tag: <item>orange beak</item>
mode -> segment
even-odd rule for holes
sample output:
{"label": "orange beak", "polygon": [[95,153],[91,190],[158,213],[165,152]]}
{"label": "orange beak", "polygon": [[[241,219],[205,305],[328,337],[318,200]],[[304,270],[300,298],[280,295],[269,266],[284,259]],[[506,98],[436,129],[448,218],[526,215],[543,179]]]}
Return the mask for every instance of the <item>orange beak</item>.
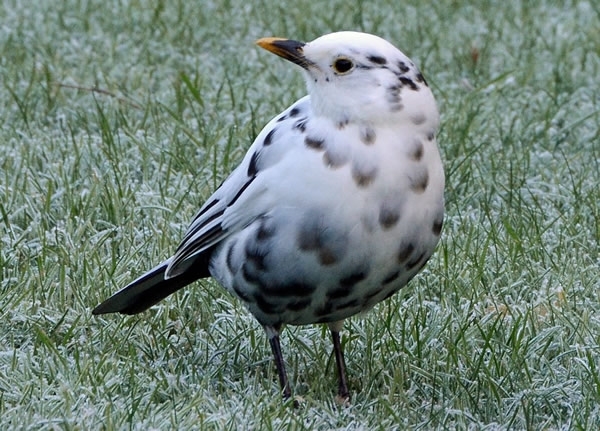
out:
{"label": "orange beak", "polygon": [[304,55],[303,48],[306,44],[302,42],[288,39],[271,37],[265,37],[267,38],[262,38],[256,41],[256,44],[262,48],[298,65],[306,69],[312,64]]}

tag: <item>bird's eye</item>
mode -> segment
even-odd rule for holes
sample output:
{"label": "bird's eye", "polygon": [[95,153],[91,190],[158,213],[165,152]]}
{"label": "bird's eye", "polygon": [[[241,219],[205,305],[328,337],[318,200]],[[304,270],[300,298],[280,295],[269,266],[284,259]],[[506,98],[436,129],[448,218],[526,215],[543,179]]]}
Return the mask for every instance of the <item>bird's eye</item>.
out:
{"label": "bird's eye", "polygon": [[332,66],[333,66],[334,71],[338,74],[345,74],[351,71],[354,67],[354,63],[349,59],[344,57],[340,57],[335,60]]}

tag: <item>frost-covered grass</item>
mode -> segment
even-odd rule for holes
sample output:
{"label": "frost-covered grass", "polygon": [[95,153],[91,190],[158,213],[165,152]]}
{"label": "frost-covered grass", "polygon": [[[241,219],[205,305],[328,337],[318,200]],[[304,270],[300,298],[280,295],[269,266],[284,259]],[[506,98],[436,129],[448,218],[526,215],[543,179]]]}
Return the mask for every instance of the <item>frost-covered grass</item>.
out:
{"label": "frost-covered grass", "polygon": [[[3,0],[0,13],[0,429],[467,429],[595,429],[600,427],[600,88],[600,9],[597,1],[449,1],[323,2],[299,0],[289,5],[233,0],[227,2],[140,0]],[[443,124],[439,139],[447,170],[447,218],[440,247],[423,274],[403,292],[364,317],[350,320],[343,335],[353,395],[352,406],[340,409],[334,402],[336,380],[328,333],[320,326],[287,329],[283,336],[284,353],[295,393],[304,399],[298,410],[282,403],[268,345],[260,327],[240,304],[208,279],[139,316],[91,316],[90,310],[107,296],[173,251],[194,212],[239,160],[264,123],[305,92],[300,74],[289,64],[253,46],[255,38],[271,35],[308,39],[338,29],[359,29],[386,36],[420,64],[440,103]]]}

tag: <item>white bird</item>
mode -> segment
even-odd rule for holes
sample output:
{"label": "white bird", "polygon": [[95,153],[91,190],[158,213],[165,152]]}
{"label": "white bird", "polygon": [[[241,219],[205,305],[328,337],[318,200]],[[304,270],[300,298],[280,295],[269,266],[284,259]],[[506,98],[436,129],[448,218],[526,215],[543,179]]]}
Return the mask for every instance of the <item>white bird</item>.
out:
{"label": "white bird", "polygon": [[257,45],[302,67],[309,93],[271,120],[258,136],[239,165],[198,211],[174,255],[121,290],[92,310],[94,314],[114,313],[137,314],[197,279],[212,276],[230,292],[242,300],[268,334],[284,399],[292,395],[280,348],[279,334],[284,325],[326,323],[330,327],[339,378],[338,395],[344,401],[350,397],[339,333],[346,318],[365,311],[397,292],[418,273],[432,254],[440,238],[444,211],[444,171],[435,138],[440,119],[432,91],[414,63],[393,45],[377,36],[355,32],[330,33],[307,43],[277,38],[262,38]]}

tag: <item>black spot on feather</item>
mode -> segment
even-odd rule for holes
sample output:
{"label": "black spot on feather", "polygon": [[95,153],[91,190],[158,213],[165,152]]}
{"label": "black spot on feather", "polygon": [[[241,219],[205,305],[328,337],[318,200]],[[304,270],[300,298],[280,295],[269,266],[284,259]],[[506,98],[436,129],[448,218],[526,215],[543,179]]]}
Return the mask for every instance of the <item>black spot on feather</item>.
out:
{"label": "black spot on feather", "polygon": [[406,73],[411,69],[402,61],[398,61],[398,63],[397,63],[400,73],[404,74],[405,73]]}
{"label": "black spot on feather", "polygon": [[314,138],[307,136],[305,139],[305,145],[310,148],[316,150],[323,150],[324,148],[324,140],[322,139]]}
{"label": "black spot on feather", "polygon": [[423,75],[419,72],[416,76],[416,81],[419,82],[423,83],[426,86],[428,86],[428,84],[426,80]]}
{"label": "black spot on feather", "polygon": [[294,129],[299,131],[302,133],[304,133],[306,129],[307,119],[306,117],[299,119],[294,125],[293,127]]}
{"label": "black spot on feather", "polygon": [[251,241],[247,241],[245,247],[245,253],[247,262],[251,262],[257,270],[261,271],[265,271],[266,269],[265,259],[268,254],[269,250],[265,247],[260,247],[257,242]]}
{"label": "black spot on feather", "polygon": [[310,305],[311,301],[310,299],[300,299],[302,300],[297,300],[286,304],[286,309],[292,311],[300,311],[306,308]]}
{"label": "black spot on feather", "polygon": [[266,299],[263,295],[256,291],[253,296],[254,301],[259,308],[266,314],[277,314],[283,311],[281,306],[279,304],[275,304],[268,301]]}
{"label": "black spot on feather", "polygon": [[410,261],[406,263],[406,267],[409,271],[410,270],[416,267],[424,256],[425,256],[425,252],[423,252],[417,256]]}
{"label": "black spot on feather", "polygon": [[254,180],[256,177],[255,175],[248,179],[248,180],[240,189],[234,197],[228,204],[228,208],[229,207],[235,204],[235,203],[247,188]]}
{"label": "black spot on feather", "polygon": [[419,88],[414,82],[413,80],[404,76],[400,77],[399,76],[399,81],[405,86],[409,88],[414,91],[418,90]]}
{"label": "black spot on feather", "polygon": [[219,202],[219,199],[213,199],[210,203],[206,204],[205,205],[203,209],[198,213],[192,222],[194,221],[200,217],[204,214],[211,208]]}
{"label": "black spot on feather", "polygon": [[263,142],[264,147],[265,146],[268,146],[272,143],[273,137],[274,134],[276,129],[272,129],[266,136]]}
{"label": "black spot on feather", "polygon": [[383,56],[372,55],[367,57],[367,59],[371,62],[380,65],[385,65],[387,62],[386,58],[382,57]]}
{"label": "black spot on feather", "polygon": [[388,284],[398,279],[400,275],[400,271],[395,271],[387,276],[382,282],[383,285]]}
{"label": "black spot on feather", "polygon": [[340,281],[340,285],[344,287],[349,288],[353,287],[358,283],[363,280],[367,278],[367,273],[364,271],[358,271],[358,272],[351,274],[351,275],[341,279]]}
{"label": "black spot on feather", "polygon": [[256,232],[256,240],[260,242],[268,239],[272,237],[275,233],[275,225],[270,217],[262,216],[259,227]]}
{"label": "black spot on feather", "polygon": [[443,215],[435,220],[434,220],[432,228],[432,232],[435,236],[439,236],[441,233],[443,222]]}
{"label": "black spot on feather", "polygon": [[231,272],[235,272],[235,268],[233,258],[234,252],[234,248],[237,242],[233,241],[229,246],[226,257],[226,263],[228,268]]}
{"label": "black spot on feather", "polygon": [[410,243],[402,244],[397,255],[398,263],[402,264],[403,263],[408,259],[413,252],[415,248],[414,244],[412,242],[408,242]]}
{"label": "black spot on feather", "polygon": [[258,172],[258,167],[259,151],[255,151],[252,156],[248,167],[247,174],[250,177],[254,177]]}

